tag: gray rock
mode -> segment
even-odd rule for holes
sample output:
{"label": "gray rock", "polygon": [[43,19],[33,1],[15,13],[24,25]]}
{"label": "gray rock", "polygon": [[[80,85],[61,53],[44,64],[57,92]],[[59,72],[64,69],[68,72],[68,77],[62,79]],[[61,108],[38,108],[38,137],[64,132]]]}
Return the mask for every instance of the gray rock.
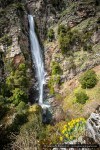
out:
{"label": "gray rock", "polygon": [[87,121],[87,124],[86,129],[89,137],[93,138],[96,143],[100,144],[100,105],[99,105],[94,113],[93,112]]}

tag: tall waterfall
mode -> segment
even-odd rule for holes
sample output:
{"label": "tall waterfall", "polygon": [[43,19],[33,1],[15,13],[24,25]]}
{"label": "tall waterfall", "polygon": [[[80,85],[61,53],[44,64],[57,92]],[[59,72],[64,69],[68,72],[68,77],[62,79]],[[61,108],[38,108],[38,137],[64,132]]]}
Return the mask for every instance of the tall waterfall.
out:
{"label": "tall waterfall", "polygon": [[43,102],[43,86],[45,81],[45,77],[44,73],[45,75],[44,69],[43,60],[41,52],[41,49],[39,44],[38,39],[35,32],[35,27],[34,20],[32,15],[28,15],[28,17],[30,28],[29,35],[30,33],[30,41],[31,47],[32,59],[35,64],[37,77],[39,86],[39,104],[41,105]]}

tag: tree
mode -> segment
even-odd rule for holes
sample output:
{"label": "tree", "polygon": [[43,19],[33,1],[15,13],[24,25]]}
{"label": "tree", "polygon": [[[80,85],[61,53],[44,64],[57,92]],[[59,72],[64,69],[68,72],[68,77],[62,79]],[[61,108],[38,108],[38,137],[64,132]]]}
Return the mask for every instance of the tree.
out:
{"label": "tree", "polygon": [[54,30],[52,29],[51,28],[48,32],[48,37],[51,42],[54,38]]}
{"label": "tree", "polygon": [[62,24],[58,26],[58,35],[63,34],[61,33],[66,34],[67,33],[67,29],[66,29],[65,25]]}
{"label": "tree", "polygon": [[83,89],[88,88],[93,88],[97,83],[97,77],[95,71],[91,70],[86,71],[82,76],[81,76],[79,81],[80,81],[82,88],[85,88]]}
{"label": "tree", "polygon": [[64,36],[60,34],[59,39],[59,43],[61,50],[63,54],[66,54],[69,49],[70,44],[70,40],[68,36],[66,36],[68,35]]}
{"label": "tree", "polygon": [[28,98],[27,93],[19,88],[14,88],[16,89],[12,91],[13,93],[13,97],[12,95],[11,99],[15,105],[17,105],[22,101],[26,103],[28,102]]}

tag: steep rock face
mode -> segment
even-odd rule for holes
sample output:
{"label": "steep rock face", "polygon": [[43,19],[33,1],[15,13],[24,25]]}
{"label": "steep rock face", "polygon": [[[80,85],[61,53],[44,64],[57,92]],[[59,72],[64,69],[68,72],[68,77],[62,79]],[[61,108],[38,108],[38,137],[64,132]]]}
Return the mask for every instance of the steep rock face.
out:
{"label": "steep rock face", "polygon": [[[2,66],[0,69],[0,80],[2,83],[2,80],[6,80],[7,77],[9,77],[14,67],[16,71],[18,67],[22,62],[28,66],[27,71],[27,77],[31,78],[30,79],[29,87],[27,87],[27,92],[29,89],[29,94],[30,96],[30,90],[33,85],[35,81],[34,76],[34,72],[32,66],[31,55],[29,45],[28,25],[27,12],[27,11],[25,7],[25,1],[18,0],[8,1],[10,0],[3,1],[1,0],[0,3],[0,65]],[[34,100],[34,98],[29,96],[30,97],[30,101]],[[31,81],[32,79],[32,83]]]}
{"label": "steep rock face", "polygon": [[99,105],[94,113],[93,112],[87,121],[87,128],[86,126],[87,132],[89,137],[93,138],[96,143],[100,144],[100,105]]}
{"label": "steep rock face", "polygon": [[[98,23],[100,12],[99,13],[99,8],[100,4],[95,0],[87,1],[80,0],[82,1],[70,1],[70,0],[64,3],[66,3],[66,8],[61,12],[56,15],[60,16],[57,22],[53,24],[49,27],[54,30],[55,37],[52,42],[46,41],[45,44],[45,63],[46,69],[48,73],[48,80],[53,77],[52,76],[52,72],[53,68],[52,66],[52,62],[57,62],[57,63],[60,67],[63,73],[60,76],[60,83],[63,83],[71,79],[78,74],[94,67],[100,64],[100,58],[99,60],[100,52],[100,32],[99,23]],[[70,32],[75,36],[71,37],[74,38],[73,43],[72,41],[70,45],[68,45],[68,49],[66,49],[66,54],[64,55],[61,50],[59,40],[60,42],[60,38],[57,32],[58,28],[61,24],[65,26],[65,27],[69,29],[70,27]],[[57,89],[54,90],[57,91]],[[58,90],[59,92],[59,87]]]}
{"label": "steep rock face", "polygon": [[38,0],[40,1],[34,0],[27,0],[27,8],[29,13],[33,14],[33,15],[35,18],[36,23],[38,30],[39,35],[41,39],[41,41],[44,41],[45,37],[46,39],[47,30],[50,26],[58,21],[59,16],[58,12],[61,11],[64,6],[64,1],[62,0],[63,1],[57,0],[59,1],[47,0]]}

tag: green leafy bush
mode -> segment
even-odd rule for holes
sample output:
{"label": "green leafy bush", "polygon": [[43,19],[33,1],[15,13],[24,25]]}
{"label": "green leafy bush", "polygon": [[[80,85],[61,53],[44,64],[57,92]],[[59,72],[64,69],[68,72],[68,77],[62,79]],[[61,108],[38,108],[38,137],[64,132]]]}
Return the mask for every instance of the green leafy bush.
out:
{"label": "green leafy bush", "polygon": [[21,101],[16,108],[17,112],[21,112],[25,111],[28,107],[25,102]]}
{"label": "green leafy bush", "polygon": [[60,82],[60,78],[61,80],[60,75],[52,75],[48,83],[48,86],[50,90],[51,95],[52,94],[54,94],[54,85],[58,84],[59,86]]}
{"label": "green leafy bush", "polygon": [[3,105],[3,104],[0,103],[0,120],[4,117],[9,109],[8,107]]}
{"label": "green leafy bush", "polygon": [[17,105],[22,101],[26,103],[28,102],[28,97],[26,92],[18,88],[14,88],[16,89],[12,91],[13,93],[13,97],[12,95],[11,99],[15,105]]}
{"label": "green leafy bush", "polygon": [[12,43],[12,37],[8,36],[9,35],[4,35],[1,39],[0,37],[0,42],[4,44],[5,45],[10,46]]}
{"label": "green leafy bush", "polygon": [[68,36],[64,36],[60,35],[59,39],[59,43],[61,50],[63,54],[66,54],[69,49],[70,44],[70,40]]}
{"label": "green leafy bush", "polygon": [[28,87],[29,81],[27,75],[27,71],[26,73],[27,69],[27,68],[25,64],[23,63],[21,63],[18,68],[14,71],[12,71],[8,77],[6,79],[6,83],[10,91],[11,89],[11,91],[18,87],[19,88],[24,88],[24,89]]}
{"label": "green leafy bush", "polygon": [[84,91],[80,91],[75,93],[76,98],[76,102],[81,104],[85,104],[86,102],[89,98],[85,92]]}
{"label": "green leafy bush", "polygon": [[27,116],[27,114],[21,113],[22,114],[17,114],[14,119],[13,122],[10,127],[9,127],[11,131],[17,131],[15,132],[19,131],[20,127],[25,123],[28,121]]}
{"label": "green leafy bush", "polygon": [[52,41],[54,38],[54,31],[55,30],[51,29],[47,32],[49,33],[47,34],[50,41]]}
{"label": "green leafy bush", "polygon": [[100,22],[100,16],[97,20],[98,25]]}
{"label": "green leafy bush", "polygon": [[71,29],[67,29],[63,27],[60,27],[58,31],[59,35],[59,45],[62,52],[62,54],[67,54],[67,53],[70,49],[71,51],[72,45],[75,45],[77,41],[78,42],[81,42],[80,34],[77,30],[71,31],[69,30]]}
{"label": "green leafy bush", "polygon": [[52,75],[61,74],[62,74],[62,71],[58,63],[56,62],[52,62]]}
{"label": "green leafy bush", "polygon": [[83,89],[84,87],[84,89],[87,88],[93,88],[97,83],[97,77],[95,71],[91,70],[86,71],[80,78],[80,82]]}
{"label": "green leafy bush", "polygon": [[62,24],[58,26],[58,35],[63,34],[61,33],[66,34],[67,33],[67,29],[66,29],[65,25]]}
{"label": "green leafy bush", "polygon": [[83,48],[84,51],[89,51],[87,52],[92,51],[92,46],[88,44],[84,43]]}

